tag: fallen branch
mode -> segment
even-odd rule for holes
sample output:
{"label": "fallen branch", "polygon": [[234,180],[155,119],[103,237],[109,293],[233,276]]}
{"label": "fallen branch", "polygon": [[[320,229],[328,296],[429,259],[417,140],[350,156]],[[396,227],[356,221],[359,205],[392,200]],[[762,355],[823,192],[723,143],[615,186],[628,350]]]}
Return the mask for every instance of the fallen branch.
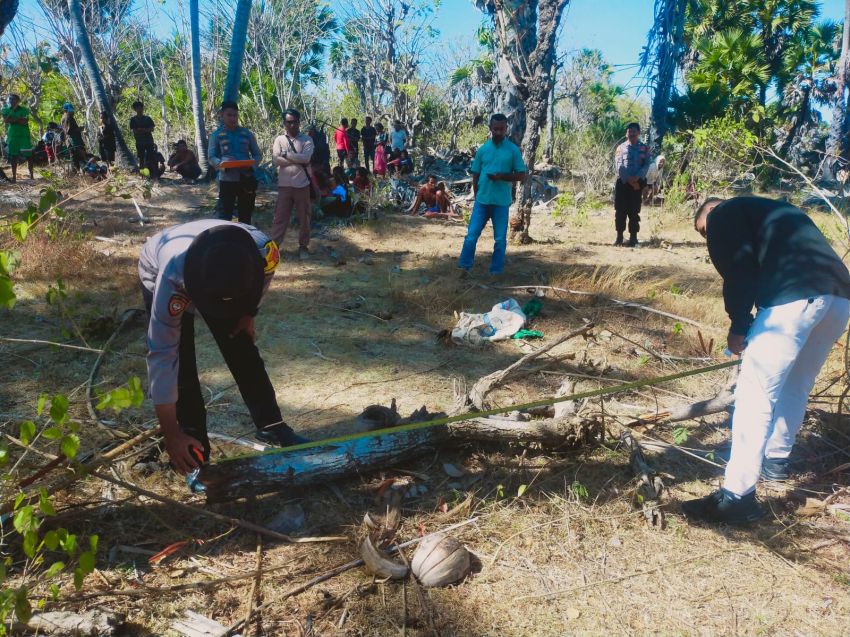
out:
{"label": "fallen branch", "polygon": [[244,520],[217,513],[207,509],[183,503],[173,499],[147,490],[99,471],[92,471],[91,474],[100,479],[121,487],[140,496],[146,497],[193,515],[212,518],[277,540],[292,543],[306,543],[345,541],[349,539],[343,536],[293,537]]}
{"label": "fallen branch", "polygon": [[479,379],[470,390],[468,396],[469,402],[479,410],[484,409],[484,399],[494,386],[502,382],[527,363],[539,357],[565,342],[577,336],[584,336],[596,326],[592,323],[588,323],[583,327],[561,336],[545,346],[522,357],[506,368],[492,373]]}
{"label": "fallen branch", "polygon": [[630,465],[639,483],[634,499],[635,505],[640,507],[649,526],[660,529],[664,528],[664,516],[660,501],[664,488],[663,482],[646,460],[639,445],[628,431],[624,431],[621,437],[621,442],[630,450]]}
{"label": "fallen branch", "polygon": [[88,347],[37,339],[26,339],[7,337],[0,337],[0,342],[21,343],[53,346],[61,348],[94,353],[103,354],[105,350]]}
{"label": "fallen branch", "polygon": [[624,301],[593,292],[574,290],[552,286],[532,285],[524,286],[502,286],[496,287],[493,289],[508,290],[520,289],[532,292],[538,290],[551,290],[575,295],[586,296],[595,296],[617,305],[639,309],[675,320],[708,331],[720,332],[721,330],[712,326],[706,326],[692,319],[667,312],[634,302],[628,301]]}
{"label": "fallen branch", "polygon": [[119,334],[126,324],[138,315],[142,313],[142,310],[133,308],[125,311],[122,315],[119,324],[108,339],[103,345],[91,369],[85,385],[86,405],[90,416],[94,422],[103,427],[115,435],[127,437],[127,435],[112,427],[99,419],[93,404],[93,388],[94,380],[108,350],[114,340]]}

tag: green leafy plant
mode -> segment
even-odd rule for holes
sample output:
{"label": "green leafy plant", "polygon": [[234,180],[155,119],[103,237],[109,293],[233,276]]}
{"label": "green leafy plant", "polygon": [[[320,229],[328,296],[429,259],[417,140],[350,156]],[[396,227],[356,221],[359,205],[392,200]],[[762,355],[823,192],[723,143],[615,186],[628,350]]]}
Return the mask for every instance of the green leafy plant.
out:
{"label": "green leafy plant", "polygon": [[686,427],[678,427],[673,429],[672,434],[674,441],[677,445],[681,445],[685,443],[688,439],[690,435],[689,429]]}
{"label": "green leafy plant", "polygon": [[572,483],[570,487],[570,491],[572,495],[579,499],[586,499],[589,497],[589,493],[587,489],[583,484],[576,480]]}

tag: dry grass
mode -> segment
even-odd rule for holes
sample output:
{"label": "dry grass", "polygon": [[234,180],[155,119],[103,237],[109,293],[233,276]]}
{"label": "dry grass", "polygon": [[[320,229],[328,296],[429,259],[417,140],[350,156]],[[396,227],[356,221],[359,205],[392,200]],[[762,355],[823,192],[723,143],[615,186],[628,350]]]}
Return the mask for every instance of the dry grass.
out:
{"label": "dry grass", "polygon": [[[360,569],[346,573],[262,613],[257,634],[278,635],[316,635],[433,635],[476,636],[643,634],[718,635],[722,634],[837,635],[850,631],[847,522],[824,514],[802,517],[795,514],[806,495],[820,498],[847,485],[847,474],[824,474],[847,459],[849,441],[833,415],[838,387],[825,388],[842,367],[838,348],[818,385],[800,451],[811,470],[788,488],[762,490],[773,515],[759,528],[736,531],[688,525],[680,515],[677,502],[710,491],[719,473],[710,466],[668,447],[649,455],[651,463],[667,474],[666,529],[650,530],[632,505],[633,483],[626,456],[613,441],[619,425],[636,415],[714,393],[724,374],[703,377],[585,404],[586,413],[604,413],[611,441],[576,451],[547,452],[531,447],[461,445],[407,466],[418,478],[389,469],[379,475],[355,477],[335,486],[222,506],[218,510],[263,523],[286,502],[297,499],[307,514],[306,534],[345,534],[349,542],[323,545],[266,545],[264,568],[287,567],[262,579],[261,599],[269,602],[291,587],[357,555],[356,541],[363,512],[376,504],[375,490],[387,476],[427,485],[426,494],[404,500],[402,540],[449,525],[438,513],[472,495],[472,507],[460,515],[479,519],[457,533],[475,555],[473,574],[459,586],[427,592],[423,607],[410,585],[373,583]],[[595,340],[571,342],[552,355],[575,354],[493,392],[493,403],[505,405],[552,394],[566,374],[627,380],[655,376],[700,364],[655,357],[647,352],[691,358],[702,354],[695,328],[636,309],[614,306],[602,297],[636,301],[716,327],[715,344],[721,349],[724,322],[719,281],[683,214],[646,210],[646,235],[662,237],[642,250],[616,250],[607,245],[612,223],[606,209],[577,228],[537,216],[532,234],[557,241],[509,249],[509,273],[503,281],[457,278],[454,261],[463,230],[455,225],[395,217],[324,233],[314,243],[315,257],[305,264],[286,257],[259,317],[260,345],[287,420],[309,436],[351,431],[353,417],[367,405],[397,398],[405,414],[425,403],[433,412],[452,404],[451,376],[473,379],[515,361],[521,347],[511,341],[482,349],[447,347],[436,342],[434,333],[453,324],[453,311],[484,311],[509,294],[494,285],[546,285],[601,293],[601,297],[548,293],[536,326],[549,338],[574,328],[587,316],[600,324]],[[88,479],[63,497],[63,524],[81,534],[98,532],[104,549],[97,564],[105,581],[93,577],[87,590],[128,590],[140,582],[156,588],[252,571],[256,538],[201,519],[188,520],[181,514]],[[43,253],[28,246],[22,271],[49,281],[61,272],[93,295],[84,304],[123,308],[135,301],[134,255],[148,228],[138,228],[125,204],[88,203],[85,224],[97,213],[98,231],[120,241],[109,258],[97,252],[104,246],[83,240],[67,263],[27,263]],[[201,612],[227,625],[243,617],[251,579],[205,589],[142,598],[102,597],[69,606],[98,605],[128,613],[131,635],[169,635],[168,626],[185,608]],[[87,375],[92,359],[83,355],[4,349],[0,354],[30,357],[33,364],[16,362],[2,393],[2,410],[28,411],[38,389],[73,391]],[[235,433],[250,431],[250,419],[208,333],[198,328],[198,352],[202,383],[214,401],[209,414],[210,429]],[[144,373],[141,326],[135,326],[119,339],[99,378],[105,388]],[[163,185],[147,211],[160,226],[198,215],[209,194]],[[115,467],[125,479],[179,500],[188,499],[182,480],[133,456]],[[14,333],[48,335],[56,327],[34,319],[43,309],[28,282],[22,291],[34,300],[14,312]],[[688,449],[706,449],[729,436],[718,416],[689,424]],[[123,544],[158,551],[176,540],[204,539],[151,569],[144,557],[115,548]],[[121,417],[126,429],[152,416],[149,406]],[[658,426],[642,438],[672,442],[672,427]],[[450,479],[441,469],[445,461],[464,468],[464,478]],[[264,194],[258,225],[269,226],[269,196]],[[600,382],[581,377],[579,390],[600,386]],[[283,254],[292,254],[294,237],[288,235]],[[490,256],[486,237],[479,257]],[[522,289],[514,294],[521,303],[529,297]],[[216,456],[240,451],[224,446]]]}

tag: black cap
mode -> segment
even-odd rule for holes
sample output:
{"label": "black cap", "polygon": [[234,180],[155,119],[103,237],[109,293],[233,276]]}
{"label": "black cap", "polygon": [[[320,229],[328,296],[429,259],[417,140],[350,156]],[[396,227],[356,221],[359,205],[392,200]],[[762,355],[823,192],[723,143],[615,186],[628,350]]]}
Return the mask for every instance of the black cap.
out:
{"label": "black cap", "polygon": [[254,240],[248,231],[234,224],[224,224],[204,231],[194,239],[186,254],[184,269],[184,281],[189,298],[193,301],[202,316],[212,318],[239,318],[249,315],[255,315],[261,299],[264,280],[264,261]]}

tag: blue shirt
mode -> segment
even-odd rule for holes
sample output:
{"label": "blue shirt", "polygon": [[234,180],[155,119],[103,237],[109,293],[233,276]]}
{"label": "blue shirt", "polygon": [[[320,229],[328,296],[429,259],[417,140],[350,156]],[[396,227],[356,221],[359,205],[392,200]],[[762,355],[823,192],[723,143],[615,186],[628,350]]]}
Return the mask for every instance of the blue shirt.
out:
{"label": "blue shirt", "polygon": [[[209,141],[208,153],[209,163],[217,169],[224,157],[235,160],[246,160],[253,159],[259,162],[262,156],[254,134],[246,128],[240,127],[230,130],[221,125],[212,134]],[[219,169],[219,181],[239,181],[242,174],[254,174],[254,168]]]}
{"label": "blue shirt", "polygon": [[519,147],[506,137],[499,145],[495,144],[491,139],[484,143],[477,151],[470,167],[471,172],[479,175],[476,201],[482,204],[504,206],[510,206],[512,202],[513,183],[506,181],[493,181],[488,178],[487,174],[524,172],[528,169],[525,164]]}

